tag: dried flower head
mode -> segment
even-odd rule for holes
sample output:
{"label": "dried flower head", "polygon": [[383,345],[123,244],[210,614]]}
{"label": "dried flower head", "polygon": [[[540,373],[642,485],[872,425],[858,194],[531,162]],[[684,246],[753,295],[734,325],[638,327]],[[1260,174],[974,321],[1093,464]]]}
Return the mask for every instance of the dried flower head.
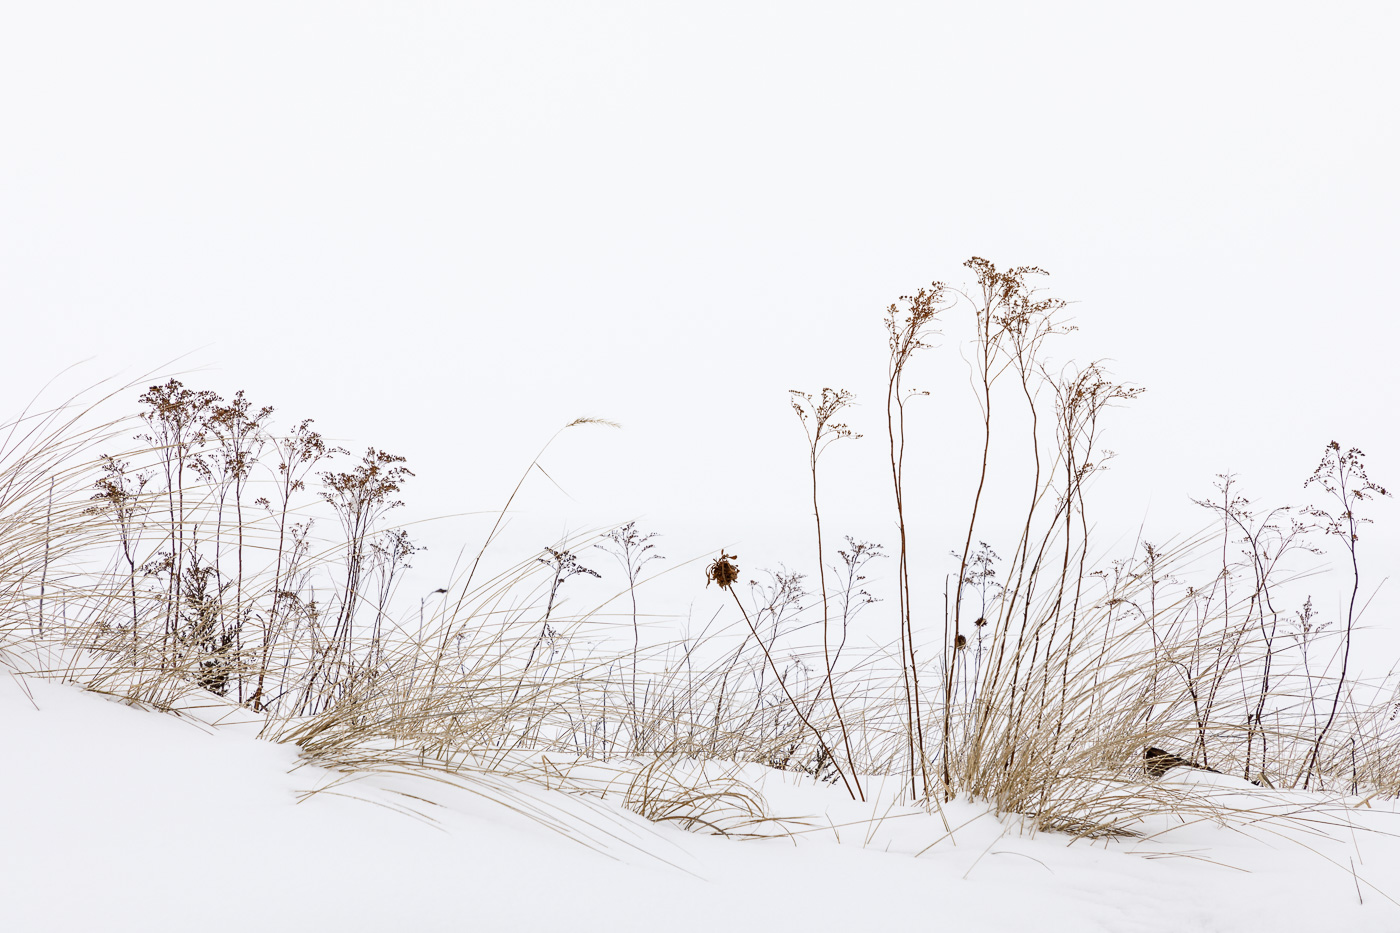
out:
{"label": "dried flower head", "polygon": [[729,555],[722,550],[720,557],[707,566],[706,570],[707,582],[707,588],[710,582],[715,582],[723,588],[728,588],[739,579],[739,568],[732,562],[737,559],[737,555]]}

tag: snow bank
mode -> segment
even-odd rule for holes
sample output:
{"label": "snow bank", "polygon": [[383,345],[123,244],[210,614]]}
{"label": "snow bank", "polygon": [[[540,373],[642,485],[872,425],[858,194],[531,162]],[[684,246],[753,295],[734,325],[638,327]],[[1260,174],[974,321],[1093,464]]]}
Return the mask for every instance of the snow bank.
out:
{"label": "snow bank", "polygon": [[1193,820],[1164,816],[1137,838],[1095,842],[1021,833],[1016,823],[962,800],[933,812],[894,803],[896,788],[873,781],[879,799],[863,805],[809,778],[747,766],[731,774],[758,792],[772,821],[763,840],[725,838],[647,822],[624,808],[626,770],[592,763],[551,762],[583,796],[499,776],[449,776],[424,770],[344,775],[303,764],[295,748],[258,740],[254,724],[234,722],[218,704],[176,716],[146,712],[67,686],[0,671],[0,732],[7,746],[0,787],[6,813],[0,883],[5,929],[17,931],[451,930],[823,930],[948,929],[1066,931],[1400,931],[1400,852],[1400,817],[1390,803],[1357,807],[1254,788],[1234,779],[1195,772],[1169,775],[1184,797],[1209,793],[1249,814]]}

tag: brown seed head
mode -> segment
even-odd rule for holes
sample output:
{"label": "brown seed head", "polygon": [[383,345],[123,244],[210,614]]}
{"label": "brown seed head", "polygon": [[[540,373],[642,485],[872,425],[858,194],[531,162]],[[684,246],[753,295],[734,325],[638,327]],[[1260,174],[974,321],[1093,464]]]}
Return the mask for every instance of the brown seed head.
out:
{"label": "brown seed head", "polygon": [[728,588],[739,579],[739,568],[732,562],[737,559],[737,555],[729,555],[722,550],[720,557],[711,563],[706,569],[707,585],[711,582],[715,582],[723,588]]}

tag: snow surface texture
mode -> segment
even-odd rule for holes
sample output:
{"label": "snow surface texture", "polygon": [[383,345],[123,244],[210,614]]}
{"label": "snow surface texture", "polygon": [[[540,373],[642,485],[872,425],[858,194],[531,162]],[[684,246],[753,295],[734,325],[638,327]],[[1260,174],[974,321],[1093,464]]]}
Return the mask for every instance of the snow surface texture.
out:
{"label": "snow surface texture", "polygon": [[1096,842],[1022,833],[1014,819],[995,817],[979,804],[961,801],[932,812],[892,804],[894,786],[866,805],[803,776],[746,766],[732,774],[759,791],[773,821],[753,826],[771,838],[727,838],[645,820],[622,807],[635,766],[542,759],[535,766],[583,795],[495,775],[338,774],[300,762],[297,748],[260,740],[247,712],[216,703],[170,715],[149,712],[0,667],[0,720],[9,750],[0,780],[5,807],[0,893],[5,931],[444,930],[839,930],[1232,931],[1400,931],[1400,816],[1393,802],[1343,800],[1259,790],[1235,778],[1176,769],[1166,777],[1187,795],[1222,794],[1223,805],[1297,813],[1293,819],[1162,820],[1138,838]]}

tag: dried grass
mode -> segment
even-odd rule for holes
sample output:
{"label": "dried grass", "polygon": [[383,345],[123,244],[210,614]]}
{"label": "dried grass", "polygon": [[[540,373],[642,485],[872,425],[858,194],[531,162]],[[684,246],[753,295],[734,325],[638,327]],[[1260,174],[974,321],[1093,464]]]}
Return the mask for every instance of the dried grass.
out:
{"label": "dried grass", "polygon": [[[863,657],[832,645],[832,614],[824,576],[820,612],[751,619],[740,598],[736,560],[723,552],[704,575],[732,592],[742,615],[698,637],[658,637],[643,645],[634,604],[625,645],[597,637],[599,611],[567,615],[556,600],[566,563],[595,539],[570,540],[478,580],[505,508],[467,572],[435,600],[431,618],[396,617],[392,597],[398,569],[370,547],[376,524],[409,474],[401,459],[372,449],[357,472],[339,472],[320,499],[302,486],[329,450],[305,422],[285,438],[268,440],[282,461],[267,468],[284,498],[245,503],[238,472],[212,453],[199,469],[171,458],[196,456],[183,439],[102,456],[140,426],[73,404],[23,415],[0,432],[0,648],[8,664],[156,709],[173,710],[214,694],[263,718],[265,737],[298,746],[306,760],[343,776],[320,793],[342,792],[358,774],[395,775],[452,783],[555,825],[540,797],[520,798],[511,781],[617,800],[651,821],[739,837],[796,832],[734,768],[755,763],[861,788],[861,775],[901,775],[909,801],[969,795],[1037,830],[1093,839],[1138,835],[1161,814],[1271,826],[1314,818],[1304,803],[1251,803],[1154,778],[1143,770],[1148,746],[1282,790],[1316,779],[1333,789],[1386,797],[1400,794],[1400,735],[1391,682],[1370,686],[1310,666],[1307,653],[1289,655],[1262,598],[1290,581],[1278,572],[1229,589],[1230,568],[1205,568],[1219,542],[1202,536],[1094,567],[1081,485],[1092,447],[1073,411],[1130,395],[1092,366],[1058,383],[1062,453],[1045,465],[1071,477],[1057,490],[1037,475],[1031,509],[995,608],[966,629],[956,603],[938,644],[921,643],[909,604],[908,565],[901,546],[899,617],[887,643]],[[897,485],[902,482],[906,344],[895,344],[891,450]],[[997,371],[1030,380],[1031,365],[1004,357],[982,368],[984,404]],[[341,519],[345,540],[318,540],[307,524],[318,508]],[[983,344],[1039,305],[1016,304],[1011,318],[979,317]],[[974,508],[959,569],[973,567]],[[817,434],[808,453],[815,500]],[[1058,330],[1044,321],[1031,348]],[[821,633],[807,645],[799,635],[809,623]],[[138,480],[165,469],[171,482]]]}

